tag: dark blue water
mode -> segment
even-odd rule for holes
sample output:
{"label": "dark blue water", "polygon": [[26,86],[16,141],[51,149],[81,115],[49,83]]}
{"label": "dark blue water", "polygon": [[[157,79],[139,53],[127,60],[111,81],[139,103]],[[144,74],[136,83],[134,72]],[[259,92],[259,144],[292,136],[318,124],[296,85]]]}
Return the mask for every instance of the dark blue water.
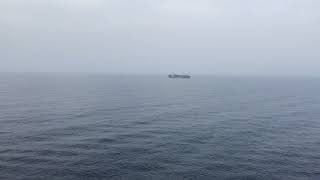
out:
{"label": "dark blue water", "polygon": [[294,78],[267,78],[195,77],[189,80],[184,79],[169,79],[165,76],[121,76],[66,74],[1,74],[0,79],[0,179],[51,179],[55,180],[102,179],[255,179],[315,179],[320,179],[320,79]]}

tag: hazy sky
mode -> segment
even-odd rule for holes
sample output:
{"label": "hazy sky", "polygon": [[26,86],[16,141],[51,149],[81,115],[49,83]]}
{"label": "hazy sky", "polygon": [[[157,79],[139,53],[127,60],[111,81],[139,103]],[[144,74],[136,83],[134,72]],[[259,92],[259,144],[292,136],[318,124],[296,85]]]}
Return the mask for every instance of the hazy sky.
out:
{"label": "hazy sky", "polygon": [[37,72],[94,72],[117,73],[168,73],[175,72],[244,75],[252,74],[267,75],[309,75],[320,76],[320,0],[314,0],[0,0],[0,71]]}

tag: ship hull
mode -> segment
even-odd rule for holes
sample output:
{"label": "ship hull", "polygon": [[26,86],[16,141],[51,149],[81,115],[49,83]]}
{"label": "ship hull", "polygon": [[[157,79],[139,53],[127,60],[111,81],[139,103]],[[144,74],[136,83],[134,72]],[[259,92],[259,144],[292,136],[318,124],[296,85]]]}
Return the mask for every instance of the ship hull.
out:
{"label": "ship hull", "polygon": [[167,76],[170,78],[176,78],[185,79],[189,79],[192,77],[189,75],[179,75],[175,74],[171,74]]}

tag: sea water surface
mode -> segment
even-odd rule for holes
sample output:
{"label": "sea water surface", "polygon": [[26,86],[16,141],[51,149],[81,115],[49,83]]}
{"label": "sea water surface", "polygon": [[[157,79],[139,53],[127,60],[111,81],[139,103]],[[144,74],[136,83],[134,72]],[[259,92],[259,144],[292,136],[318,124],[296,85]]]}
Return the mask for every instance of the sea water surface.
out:
{"label": "sea water surface", "polygon": [[169,79],[165,76],[58,74],[43,74],[1,74],[0,79],[0,179],[36,180],[41,179],[64,180],[97,179],[226,179],[238,180],[247,179],[253,180],[287,179],[320,179],[320,79],[304,78],[224,77],[197,76],[190,79]]}

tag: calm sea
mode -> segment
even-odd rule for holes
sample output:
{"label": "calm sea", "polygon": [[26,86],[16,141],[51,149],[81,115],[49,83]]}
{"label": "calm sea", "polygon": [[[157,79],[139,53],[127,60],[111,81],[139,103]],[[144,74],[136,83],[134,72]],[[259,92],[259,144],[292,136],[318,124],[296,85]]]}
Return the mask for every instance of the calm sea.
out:
{"label": "calm sea", "polygon": [[320,180],[320,79],[297,78],[211,77],[201,76],[190,79],[169,79],[165,76],[127,76],[71,74],[1,74],[0,79],[0,179],[38,180],[42,179],[63,180],[96,179],[226,179],[234,180],[307,179]]}

